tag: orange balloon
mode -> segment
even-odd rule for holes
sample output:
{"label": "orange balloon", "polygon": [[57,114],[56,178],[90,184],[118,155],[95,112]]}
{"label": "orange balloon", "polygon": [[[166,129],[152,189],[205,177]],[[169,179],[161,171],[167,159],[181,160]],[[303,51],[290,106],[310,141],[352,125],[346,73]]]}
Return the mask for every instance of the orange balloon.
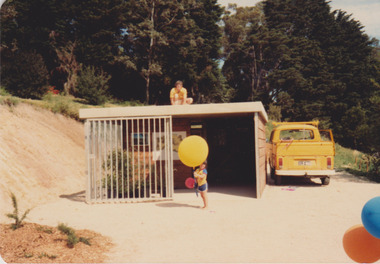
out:
{"label": "orange balloon", "polygon": [[361,263],[371,263],[375,262],[380,259],[380,239],[373,236],[367,231],[363,225],[355,225],[346,231],[343,237],[343,246],[346,253],[350,258],[356,262]]}

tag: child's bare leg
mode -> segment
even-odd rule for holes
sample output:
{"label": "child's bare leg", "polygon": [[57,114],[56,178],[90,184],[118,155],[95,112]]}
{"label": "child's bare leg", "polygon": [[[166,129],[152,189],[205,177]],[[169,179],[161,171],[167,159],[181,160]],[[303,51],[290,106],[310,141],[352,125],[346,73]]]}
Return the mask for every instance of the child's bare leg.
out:
{"label": "child's bare leg", "polygon": [[201,196],[203,200],[204,205],[203,209],[204,209],[208,208],[208,204],[207,189],[206,191],[200,192]]}

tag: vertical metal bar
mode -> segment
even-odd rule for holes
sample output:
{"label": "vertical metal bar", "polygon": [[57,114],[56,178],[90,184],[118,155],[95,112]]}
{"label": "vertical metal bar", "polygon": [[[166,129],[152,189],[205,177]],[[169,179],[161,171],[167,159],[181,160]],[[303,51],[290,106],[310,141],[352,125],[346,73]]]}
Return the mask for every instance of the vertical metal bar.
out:
{"label": "vertical metal bar", "polygon": [[146,146],[147,144],[145,134],[145,123],[146,119],[141,120],[143,121],[142,127],[143,133],[143,170],[142,174],[143,176],[144,192],[143,190],[144,199],[146,196]]}
{"label": "vertical metal bar", "polygon": [[[160,161],[160,165],[159,169],[160,171],[159,175],[160,179],[159,181],[160,185],[160,197],[163,197],[163,193],[162,184],[163,184],[162,179],[162,165],[164,157],[161,157]],[[159,133],[160,141],[161,143],[162,135],[162,118],[159,118]],[[165,149],[166,145],[166,142],[164,142],[164,151],[165,155],[163,156],[166,156],[166,152],[167,150]]]}
{"label": "vertical metal bar", "polygon": [[96,122],[94,121],[92,122],[91,123],[91,133],[90,131],[91,137],[91,177],[91,199],[94,199],[95,197],[95,187],[94,187],[96,167],[95,164],[96,145],[95,138],[95,126]]}
{"label": "vertical metal bar", "polygon": [[137,144],[138,162],[138,194],[139,194],[138,198],[141,198],[141,187],[140,170],[140,121],[141,120],[137,119],[137,136],[138,134],[137,140]]}
{"label": "vertical metal bar", "polygon": [[101,173],[102,169],[100,156],[101,154],[101,146],[102,142],[100,140],[100,120],[98,120],[98,124],[97,139],[98,151],[96,155],[96,160],[98,164],[98,168],[96,180],[96,185],[97,183],[96,189],[99,189],[98,193],[96,196],[95,200],[102,196],[102,186],[101,184],[102,180]]}
{"label": "vertical metal bar", "polygon": [[108,122],[104,120],[103,123],[103,154],[102,152],[103,158],[103,184],[102,182],[103,190],[103,194],[102,199],[106,199],[108,194],[107,189],[107,161],[106,156],[107,148],[107,144],[106,139],[107,141],[106,134],[106,122]]}
{"label": "vertical metal bar", "polygon": [[170,159],[171,154],[172,154],[170,150],[171,148],[171,141],[169,133],[168,122],[167,118],[165,118],[165,126],[164,128],[165,132],[166,150],[167,148],[165,163],[165,176],[164,174],[165,180],[165,184],[166,198],[168,194],[168,175]]}
{"label": "vertical metal bar", "polygon": [[106,151],[104,155],[105,160],[106,174],[106,189],[107,193],[106,198],[108,200],[110,196],[110,179],[109,174],[110,176],[109,168],[109,164],[110,160],[108,158],[109,149],[108,151],[109,146],[108,123],[109,121],[107,120],[105,124],[105,141]]}
{"label": "vertical metal bar", "polygon": [[[153,134],[155,138],[156,147],[155,145],[156,151],[160,151],[159,146],[160,148],[160,144],[157,131],[156,126],[157,119],[155,118],[154,117],[153,129],[154,133]],[[157,194],[157,166],[159,155],[157,155],[157,159],[155,160],[154,167],[154,179],[155,185],[154,183],[155,189],[155,194]]]}
{"label": "vertical metal bar", "polygon": [[123,141],[124,143],[123,136],[123,120],[120,120],[120,139],[121,157],[121,173],[122,195],[123,200],[125,195],[124,180],[124,152]]}
{"label": "vertical metal bar", "polygon": [[132,186],[133,198],[135,198],[135,160],[134,155],[135,157],[135,152],[134,135],[134,119],[132,119],[132,130],[131,139],[133,147],[132,150],[132,182]]}
{"label": "vertical metal bar", "polygon": [[171,148],[171,141],[169,129],[168,119],[166,117],[165,120],[165,128],[166,132],[165,133],[167,137],[167,143],[168,151],[167,158],[165,166],[165,188],[166,192],[165,193],[167,198],[168,196],[168,195],[170,183],[168,179],[169,175],[169,172],[170,158],[172,154],[170,150]]}
{"label": "vertical metal bar", "polygon": [[120,198],[119,197],[119,157],[118,140],[118,132],[117,134],[118,128],[118,122],[116,119],[114,122],[115,126],[114,130],[115,134],[115,153],[116,159],[115,166],[116,176],[115,174],[116,182],[116,199]]}
{"label": "vertical metal bar", "polygon": [[104,151],[103,148],[103,143],[101,139],[101,129],[103,126],[103,121],[99,121],[98,132],[99,151],[98,159],[99,161],[99,198],[102,199],[103,192],[102,181],[103,176],[102,163],[102,152]]}
{"label": "vertical metal bar", "polygon": [[149,119],[148,122],[148,134],[149,140],[148,144],[149,160],[148,167],[149,165],[149,196],[150,198],[152,193],[151,186],[151,169],[152,151],[151,144],[153,141],[152,134],[150,128],[150,124],[152,119]]}
{"label": "vertical metal bar", "polygon": [[111,193],[111,199],[115,198],[113,196],[113,153],[112,136],[112,122],[110,119],[109,124],[109,141],[110,151],[109,155],[110,159],[110,167],[111,175],[110,179]]}
{"label": "vertical metal bar", "polygon": [[128,124],[130,120],[131,119],[127,119],[126,122],[126,143],[127,161],[127,179],[126,177],[127,183],[127,197],[129,200],[130,196],[130,172],[131,160],[130,153],[129,148],[130,150],[129,141],[129,137],[130,133],[129,132],[129,128]]}
{"label": "vertical metal bar", "polygon": [[94,188],[94,200],[95,198],[95,201],[98,196],[98,189],[97,191],[98,185],[97,186],[98,179],[98,168],[97,164],[98,162],[98,158],[97,158],[99,150],[98,135],[97,130],[98,132],[98,125],[99,121],[94,121],[94,160],[94,184],[93,182]]}
{"label": "vertical metal bar", "polygon": [[92,166],[93,160],[93,151],[92,146],[93,148],[92,137],[92,131],[93,121],[90,121],[89,130],[89,155],[90,153],[89,160],[89,171],[90,179],[89,184],[90,182],[89,189],[89,196],[91,201],[93,198],[93,188],[92,184],[93,178],[93,164]]}
{"label": "vertical metal bar", "polygon": [[170,196],[168,197],[172,198],[173,197],[174,189],[174,184],[173,167],[173,143],[172,145],[173,139],[172,141],[173,136],[172,131],[173,133],[172,124],[172,116],[168,117],[169,121],[169,125],[170,141],[170,147],[169,152],[171,153],[170,160],[169,172],[170,178],[169,176],[170,190]]}
{"label": "vertical metal bar", "polygon": [[84,125],[85,137],[85,146],[87,170],[86,188],[86,202],[89,203],[90,201],[89,189],[90,187],[90,162],[89,143],[89,125],[90,121],[86,120]]}

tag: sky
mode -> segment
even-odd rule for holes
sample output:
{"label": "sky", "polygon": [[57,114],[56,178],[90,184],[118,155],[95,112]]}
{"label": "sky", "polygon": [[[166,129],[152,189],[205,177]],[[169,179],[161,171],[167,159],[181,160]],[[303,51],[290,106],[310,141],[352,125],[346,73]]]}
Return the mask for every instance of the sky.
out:
{"label": "sky", "polygon": [[[352,14],[351,18],[352,18],[360,22],[364,27],[364,32],[371,37],[375,37],[380,41],[380,0],[330,0],[331,11],[338,9],[344,10],[347,14]],[[218,3],[226,7],[229,3],[236,3],[237,5],[242,7],[247,6],[253,6],[261,0],[218,0]]]}

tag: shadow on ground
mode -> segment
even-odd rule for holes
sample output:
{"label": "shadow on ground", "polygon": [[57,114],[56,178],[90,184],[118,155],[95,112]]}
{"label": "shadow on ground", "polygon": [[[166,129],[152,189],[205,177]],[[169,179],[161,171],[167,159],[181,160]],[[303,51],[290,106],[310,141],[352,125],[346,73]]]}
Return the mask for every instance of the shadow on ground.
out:
{"label": "shadow on ground", "polygon": [[196,206],[183,203],[169,202],[167,203],[157,203],[156,206],[167,208],[182,207],[195,208],[199,209],[200,207],[201,206]]}
{"label": "shadow on ground", "polygon": [[82,191],[70,194],[63,194],[58,197],[63,198],[64,198],[68,199],[72,201],[79,202],[85,202],[85,192],[84,190]]}

